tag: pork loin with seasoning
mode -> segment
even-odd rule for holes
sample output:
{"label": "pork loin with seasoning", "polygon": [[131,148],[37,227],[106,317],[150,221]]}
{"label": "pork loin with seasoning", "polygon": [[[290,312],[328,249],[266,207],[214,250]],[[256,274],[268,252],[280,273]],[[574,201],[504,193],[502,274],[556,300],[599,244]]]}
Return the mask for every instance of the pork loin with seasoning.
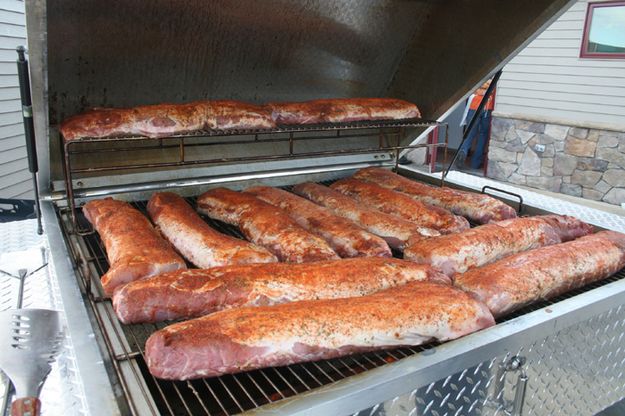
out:
{"label": "pork loin with seasoning", "polygon": [[272,129],[276,127],[276,123],[272,120],[270,111],[264,106],[251,104],[239,101],[225,100],[210,101],[209,112],[207,119],[210,123],[214,123],[214,128],[220,130],[225,130],[240,129],[245,130],[250,129],[254,130],[259,129]]}
{"label": "pork loin with seasoning", "polygon": [[272,117],[277,124],[292,125],[306,124],[339,123],[368,120],[383,120],[420,118],[420,113],[416,105],[403,100],[390,98],[349,98],[345,99],[324,99],[301,102],[272,103],[268,104],[272,112]]}
{"label": "pork loin with seasoning", "polygon": [[275,124],[272,119],[268,108],[238,101],[221,100],[223,101],[200,101],[182,104],[164,104],[148,105],[131,108],[98,108],[71,117],[63,121],[60,130],[65,140],[70,141],[86,137],[97,138],[124,136],[142,136],[154,138],[163,137],[207,129],[227,130],[234,129],[266,129],[275,128]]}
{"label": "pork loin with seasoning", "polygon": [[417,201],[404,194],[390,190],[373,183],[348,178],[333,183],[330,188],[351,197],[366,205],[384,212],[398,216],[420,226],[434,229],[443,234],[458,232],[468,229],[470,226],[467,220],[444,209]]}
{"label": "pork loin with seasoning", "polygon": [[539,216],[510,219],[480,226],[458,233],[427,239],[417,237],[409,242],[404,254],[404,258],[420,263],[432,265],[450,276],[456,273],[463,273],[472,268],[481,266],[516,253],[540,247],[568,241],[592,233],[593,227],[573,217],[554,215]]}
{"label": "pork loin with seasoning", "polygon": [[351,220],[370,232],[379,236],[385,240],[392,249],[403,250],[405,245],[411,236],[416,235],[423,237],[431,237],[441,235],[438,231],[431,228],[421,227],[399,217],[376,210],[359,203],[354,199],[328,187],[310,182],[296,185],[292,188],[293,192],[329,209],[335,214]]}
{"label": "pork loin with seasoning", "polygon": [[357,179],[372,182],[389,189],[406,194],[419,201],[440,207],[467,218],[477,223],[484,224],[489,222],[513,218],[517,216],[515,210],[506,204],[488,195],[473,192],[469,192],[443,187],[435,187],[423,184],[394,173],[387,169],[375,168],[366,168],[357,172],[353,177]]}
{"label": "pork loin with seasoning", "polygon": [[329,210],[301,197],[281,189],[265,186],[255,186],[244,191],[250,193],[262,200],[284,210],[302,227],[326,240],[339,256],[344,258],[370,256],[392,257],[392,253],[387,243],[381,238],[366,231],[351,220],[336,215]]}
{"label": "pork loin with seasoning", "polygon": [[168,273],[148,279],[127,284],[116,291],[112,301],[118,318],[124,323],[157,322],[161,321],[202,316],[222,309],[245,306],[262,306],[302,300],[335,298],[360,296],[413,281],[433,281],[449,285],[449,278],[430,267],[399,259],[371,257],[298,264],[282,263],[217,267],[205,270],[199,269]]}
{"label": "pork loin with seasoning", "polygon": [[196,266],[203,268],[239,264],[262,263],[276,262],[277,258],[267,250],[246,241],[222,234],[209,226],[182,197],[170,192],[160,192],[152,195],[147,206],[148,213],[161,232],[184,257]]}
{"label": "pork loin with seasoning", "polygon": [[443,341],[453,339],[493,325],[494,319],[486,306],[461,290],[447,285],[425,282],[412,282],[408,284],[361,297],[302,301],[271,306],[234,308],[192,320],[171,325],[152,334],[146,343],[145,354],[149,370],[154,376],[165,379],[182,380],[215,376],[273,366],[331,358],[355,353],[401,346],[419,345],[434,340]]}
{"label": "pork loin with seasoning", "polygon": [[82,208],[85,216],[99,234],[101,239],[104,244],[110,268],[101,278],[102,285],[106,295],[112,295],[114,289],[129,282],[167,272],[187,268],[184,260],[176,254],[168,242],[163,239],[145,216],[127,203],[107,197],[106,199],[90,201]]}
{"label": "pork loin with seasoning", "polygon": [[495,317],[499,317],[531,303],[551,298],[571,290],[608,277],[625,267],[625,234],[612,231],[604,231],[564,243],[536,249],[510,256],[491,264],[455,276],[455,285],[472,293],[489,307]]}
{"label": "pork loin with seasoning", "polygon": [[197,202],[197,209],[210,217],[239,227],[245,236],[254,243],[264,247],[277,256],[280,261],[295,263],[336,259],[340,258],[323,239],[307,231],[296,223],[286,212],[257,198],[251,194],[233,191],[225,188],[215,188],[199,196]]}

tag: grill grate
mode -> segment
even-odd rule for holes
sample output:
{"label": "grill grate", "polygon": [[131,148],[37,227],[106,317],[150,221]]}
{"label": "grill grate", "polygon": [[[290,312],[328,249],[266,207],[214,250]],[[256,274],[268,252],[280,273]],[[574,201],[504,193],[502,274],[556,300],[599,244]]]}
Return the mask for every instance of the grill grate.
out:
{"label": "grill grate", "polygon": [[[149,374],[143,354],[144,342],[155,330],[165,327],[169,323],[121,325],[125,339],[117,342],[127,342],[128,352],[115,357],[117,361],[134,360],[139,369],[134,376],[142,377],[157,408],[151,410],[156,414],[189,415],[203,414],[214,415],[233,415],[296,395],[418,353],[434,347],[435,343],[414,347],[408,347],[353,355],[329,360],[256,370],[244,373],[191,381],[177,382],[158,380]],[[86,247],[87,254],[85,261],[95,268],[97,276],[80,273],[90,296],[96,302],[111,302],[94,294],[99,277],[105,273],[109,267],[103,245],[96,232],[83,236],[73,235],[79,243]],[[547,301],[540,302],[520,310],[497,322],[500,323],[625,277],[625,270],[612,277]],[[204,217],[211,226],[223,233],[243,238],[242,234],[236,227]],[[69,216],[60,212],[61,222],[67,238],[71,229]],[[79,209],[77,219],[81,227],[89,227],[88,223]],[[146,201],[132,203],[142,212],[146,213]],[[75,263],[80,264],[81,260],[76,250],[71,250]],[[103,324],[102,331],[106,337],[121,335],[110,333]],[[127,399],[136,413],[132,395],[127,393]],[[187,198],[188,202],[195,204],[195,198]],[[118,375],[124,384],[123,375],[118,370]]]}
{"label": "grill grate", "polygon": [[[164,139],[171,139],[200,137],[231,136],[288,133],[311,132],[319,132],[335,130],[347,130],[414,127],[426,127],[440,124],[435,120],[428,120],[420,119],[378,120],[367,120],[337,123],[310,124],[296,125],[282,125],[272,129],[235,129],[221,130],[217,129],[209,130],[200,130],[184,133],[175,134],[165,137]],[[121,136],[97,138],[91,137],[87,137],[71,140],[71,142],[98,142],[150,140],[156,140],[147,136],[121,135]]]}

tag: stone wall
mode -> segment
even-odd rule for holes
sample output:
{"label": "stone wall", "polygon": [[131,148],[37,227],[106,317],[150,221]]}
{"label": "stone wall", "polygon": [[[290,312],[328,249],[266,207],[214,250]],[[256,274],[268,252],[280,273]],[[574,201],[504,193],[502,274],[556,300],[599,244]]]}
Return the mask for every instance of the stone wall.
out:
{"label": "stone wall", "polygon": [[516,119],[493,117],[491,136],[488,155],[488,176],[495,179],[585,198],[619,205],[625,202],[625,132],[579,128],[560,125],[534,122]]}

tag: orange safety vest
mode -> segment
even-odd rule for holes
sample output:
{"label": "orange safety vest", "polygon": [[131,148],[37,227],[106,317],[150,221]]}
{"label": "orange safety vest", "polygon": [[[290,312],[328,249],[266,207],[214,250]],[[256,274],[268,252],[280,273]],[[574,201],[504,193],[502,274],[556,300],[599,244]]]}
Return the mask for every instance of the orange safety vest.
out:
{"label": "orange safety vest", "polygon": [[[478,107],[482,100],[484,96],[484,95],[476,93],[473,98],[470,104],[470,110],[477,110]],[[494,109],[494,102],[493,97],[495,92],[493,91],[490,96],[488,101],[485,106],[484,110],[491,111]]]}

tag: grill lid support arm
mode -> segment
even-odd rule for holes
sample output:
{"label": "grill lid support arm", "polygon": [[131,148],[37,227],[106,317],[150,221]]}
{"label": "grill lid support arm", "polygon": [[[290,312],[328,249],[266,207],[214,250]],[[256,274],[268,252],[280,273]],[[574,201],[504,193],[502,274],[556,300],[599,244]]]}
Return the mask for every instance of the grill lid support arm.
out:
{"label": "grill lid support arm", "polygon": [[[482,112],[484,107],[488,101],[493,92],[502,73],[502,70],[500,69],[493,78],[478,107],[470,121],[466,130],[464,131],[462,139],[457,149],[461,149],[463,145],[472,131],[476,124],[478,119]],[[446,169],[443,173],[441,179],[441,186],[443,186],[446,178],[449,172],[454,165],[457,159],[459,152],[456,152]]]}

